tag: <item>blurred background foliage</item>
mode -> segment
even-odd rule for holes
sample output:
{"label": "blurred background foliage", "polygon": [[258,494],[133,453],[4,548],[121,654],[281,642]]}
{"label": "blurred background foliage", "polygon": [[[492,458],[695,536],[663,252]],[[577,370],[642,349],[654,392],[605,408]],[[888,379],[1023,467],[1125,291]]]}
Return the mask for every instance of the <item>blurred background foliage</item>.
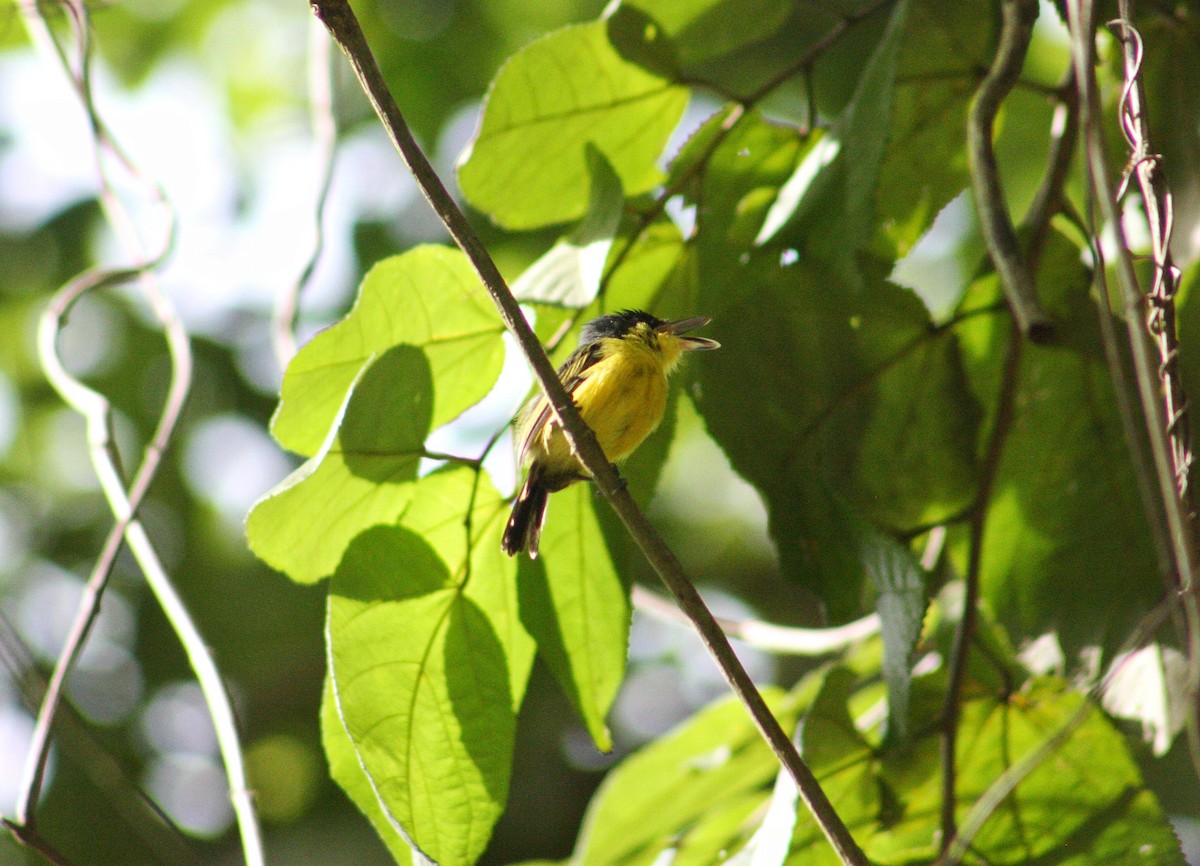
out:
{"label": "blurred background foliage", "polygon": [[[162,182],[180,218],[179,244],[161,276],[194,339],[197,375],[184,420],[141,514],[234,693],[273,863],[391,863],[373,831],[328,777],[317,724],[324,672],[325,588],[297,586],[262,565],[245,548],[242,520],[253,501],[296,466],[266,435],[280,377],[267,337],[272,302],[298,276],[311,249],[319,167],[308,120],[309,9],[300,0],[132,0],[89,5],[96,44],[96,104],[144,172]],[[0,454],[0,603],[7,646],[26,646],[32,656],[12,660],[0,687],[0,811],[13,800],[32,721],[21,689],[53,663],[82,585],[111,520],[86,458],[82,421],[64,407],[37,368],[35,321],[50,293],[87,266],[120,260],[99,212],[88,125],[52,57],[31,47],[16,6],[0,7]],[[181,651],[129,558],[123,555],[69,694],[74,708],[54,749],[52,779],[40,815],[43,835],[87,863],[239,861],[211,730]],[[584,808],[606,766],[724,691],[690,637],[634,619],[629,678],[614,711],[615,755],[599,754],[542,667],[537,667],[519,719],[511,801],[483,862],[565,856],[572,848]],[[597,18],[603,3],[562,0],[364,0],[354,5],[377,57],[416,134],[446,181],[477,120],[480,101],[497,70],[518,48],[562,25]],[[735,473],[686,399],[674,419],[678,432],[650,513],[722,614],[745,617],[764,610],[782,624],[818,624],[818,604],[797,604],[798,588],[782,582],[761,496]],[[338,61],[334,80],[339,142],[326,222],[326,249],[303,301],[302,338],[341,318],[364,271],[378,259],[445,235],[391,149],[353,79]],[[69,368],[113,400],[122,454],[134,461],[153,429],[168,376],[167,349],[145,312],[120,291],[89,297],[74,310],[62,344]],[[917,244],[926,214],[898,213],[885,237],[892,257],[908,253],[911,283],[963,285],[976,269],[981,248],[970,209],[957,198],[942,215],[952,229],[939,247]],[[1200,70],[1193,32],[1164,30],[1153,68],[1150,113],[1166,118],[1161,147],[1175,165],[1196,167],[1186,120],[1200,115],[1187,70]],[[1044,166],[1020,155],[1039,152],[1050,109],[1043,98],[1019,91],[1010,110],[1031,122],[1005,125],[999,143],[1014,212],[1027,208]],[[849,33],[814,70],[819,115],[833,117],[850,101],[859,70],[880,38],[881,19]],[[476,224],[507,278],[514,278],[558,237],[555,229],[505,234],[479,218]],[[1178,746],[1166,761],[1143,766],[1169,811],[1195,820],[1194,779]],[[752,88],[796,55],[785,28],[748,57],[722,58]],[[1063,45],[1040,30],[1025,76],[1052,88],[1066,63]],[[767,115],[802,124],[813,116],[798,82],[775,90],[759,107]],[[794,683],[802,663],[747,652],[747,663],[758,680]],[[963,112],[964,93],[911,87],[901,103]],[[1195,227],[1196,171],[1178,170],[1179,223]],[[963,330],[964,355],[982,357],[994,336],[984,324]],[[965,164],[937,165],[948,185],[929,194],[949,199],[966,183]],[[682,124],[690,133],[719,103],[699,92]],[[705,314],[738,299],[718,282],[705,284]],[[35,856],[0,838],[0,863],[23,863]],[[754,181],[779,185],[793,165],[763,166]],[[1058,393],[1048,383],[1047,412],[1090,396]],[[959,300],[950,295],[940,317],[931,287],[922,297],[938,322],[948,317]],[[166,827],[137,795],[141,785],[177,826]],[[884,163],[893,185],[925,167]],[[703,77],[709,57],[682,57],[684,72]],[[1194,261],[1200,235],[1180,239],[1181,261]],[[707,490],[703,509],[683,491]],[[990,45],[971,46],[985,60]]]}
{"label": "blurred background foliage", "polygon": [[[308,116],[307,66],[311,14],[306,4],[259,0],[92,2],[97,106],[144,172],[162,181],[180,217],[179,247],[162,277],[194,340],[197,373],[184,418],[141,515],[234,693],[273,863],[390,863],[376,835],[328,776],[318,731],[323,662],[324,589],[299,587],[260,564],[247,550],[241,525],[250,504],[293,466],[265,434],[280,380],[267,335],[274,294],[295,280],[311,248],[317,164]],[[37,318],[50,292],[93,263],[118,259],[98,208],[89,129],[53,58],[33,50],[15,2],[0,5],[0,364],[0,611],[34,656],[0,678],[0,811],[11,814],[33,717],[21,698],[21,680],[49,670],[110,519],[87,459],[81,420],[65,407],[38,370],[34,339]],[[181,650],[127,554],[123,552],[69,696],[77,711],[54,748],[51,781],[40,815],[41,830],[68,854],[90,864],[238,862],[240,858],[210,726]],[[402,99],[415,132],[446,175],[470,134],[486,86],[506,56],[549,30],[598,15],[601,2],[385,0],[355,4],[390,83]],[[363,271],[378,258],[445,235],[412,185],[340,58],[335,79],[340,148],[331,194],[327,252],[303,305],[307,336],[346,312]],[[524,712],[517,770],[522,796],[496,835],[492,862],[567,852],[602,763],[545,675],[538,674]],[[157,421],[169,369],[165,344],[145,312],[120,291],[88,297],[72,314],[62,342],[69,368],[113,400],[122,455],[135,461]],[[514,277],[553,237],[536,233],[492,245],[507,274]],[[39,860],[4,834],[0,841],[2,864]],[[136,796],[142,785],[180,828],[168,830]],[[57,32],[66,33],[62,11],[44,4]]]}

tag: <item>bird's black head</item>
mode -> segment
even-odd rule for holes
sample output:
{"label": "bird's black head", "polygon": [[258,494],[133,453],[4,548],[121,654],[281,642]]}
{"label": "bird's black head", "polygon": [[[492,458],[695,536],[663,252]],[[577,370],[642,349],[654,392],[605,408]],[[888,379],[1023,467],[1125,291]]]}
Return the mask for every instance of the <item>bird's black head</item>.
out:
{"label": "bird's black head", "polygon": [[603,315],[586,323],[581,330],[579,345],[590,345],[606,338],[617,338],[625,336],[639,324],[645,324],[652,330],[657,329],[666,324],[666,322],[644,311],[636,310],[622,310],[615,313]]}

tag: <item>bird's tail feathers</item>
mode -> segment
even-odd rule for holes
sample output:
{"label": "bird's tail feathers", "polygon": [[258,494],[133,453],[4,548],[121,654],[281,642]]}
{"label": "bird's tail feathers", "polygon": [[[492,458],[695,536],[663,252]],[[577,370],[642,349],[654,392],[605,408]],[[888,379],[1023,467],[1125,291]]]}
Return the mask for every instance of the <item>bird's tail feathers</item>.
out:
{"label": "bird's tail feathers", "polygon": [[536,558],[542,529],[545,518],[550,490],[541,480],[540,475],[535,465],[528,475],[514,504],[502,538],[502,550],[511,557],[523,550],[528,550],[530,558]]}

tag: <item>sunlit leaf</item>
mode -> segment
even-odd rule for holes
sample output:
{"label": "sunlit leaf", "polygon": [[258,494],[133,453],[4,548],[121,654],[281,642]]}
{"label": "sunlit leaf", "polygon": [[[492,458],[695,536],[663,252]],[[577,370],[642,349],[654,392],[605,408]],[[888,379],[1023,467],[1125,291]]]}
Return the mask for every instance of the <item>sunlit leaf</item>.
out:
{"label": "sunlit leaf", "polygon": [[333,691],[332,680],[327,678],[323,692],[321,707],[321,731],[323,747],[329,764],[331,776],[369,820],[399,866],[405,866],[413,861],[412,849],[399,828],[391,823],[380,805],[369,776],[363,771],[353,744],[342,725]]}
{"label": "sunlit leaf", "polygon": [[526,229],[570,221],[583,215],[588,203],[587,144],[602,152],[617,174],[627,195],[648,191],[661,178],[656,162],[686,103],[687,91],[623,59],[610,45],[602,22],[562,29],[526,47],[511,58],[499,72],[488,95],[480,127],[459,168],[459,184],[470,203],[507,229]]}
{"label": "sunlit leaf", "polygon": [[418,536],[402,528],[380,526],[361,534],[349,548],[331,582],[328,629],[333,683],[341,720],[386,815],[402,828],[418,850],[439,864],[472,864],[482,852],[506,801],[516,721],[505,652],[487,614],[471,599],[434,550]]}
{"label": "sunlit leaf", "polygon": [[[1006,700],[978,699],[963,704],[958,741],[957,778],[958,821],[960,828],[991,785],[1038,749],[1054,744],[1067,725],[1077,721],[1076,712],[1084,712],[1083,721],[1018,784],[1014,792],[989,813],[971,847],[979,862],[1034,862],[1045,857],[1074,866],[1123,861],[1136,850],[1138,862],[1183,866],[1179,845],[1153,795],[1146,788],[1122,738],[1083,696],[1066,690],[1061,683],[1046,680]],[[880,862],[910,862],[936,856],[941,794],[937,742],[932,739],[884,758],[887,782],[907,807],[886,834],[880,834],[868,853]]]}
{"label": "sunlit leaf", "polygon": [[[731,697],[699,713],[675,730],[622,761],[607,777],[590,805],[573,860],[581,865],[650,863],[665,848],[689,849],[688,829],[716,809],[735,820],[721,823],[726,831],[725,839],[711,839],[691,851],[706,850],[710,857],[735,837],[747,816],[767,798],[767,788],[778,771],[778,763],[741,706]],[[786,730],[795,725],[796,702],[785,703],[777,690],[765,690],[764,696]]]}
{"label": "sunlit leaf", "polygon": [[523,273],[511,286],[514,296],[520,301],[559,305],[574,308],[584,307],[596,297],[620,219],[624,200],[621,182],[602,153],[589,142],[585,147],[591,184],[588,210],[584,218],[570,235],[557,243]]}
{"label": "sunlit leaf", "polygon": [[600,749],[606,751],[613,747],[605,719],[624,676],[630,619],[629,592],[613,566],[593,508],[595,495],[588,485],[579,484],[553,495],[542,536],[540,560],[523,562],[521,569],[521,611],[525,626],[535,637],[541,654]]}
{"label": "sunlit leaf", "polygon": [[364,278],[355,307],[342,321],[317,335],[297,353],[289,365],[283,383],[281,401],[272,423],[272,433],[285,448],[311,457],[326,438],[350,386],[368,359],[397,344],[419,347],[426,353],[434,386],[429,422],[437,428],[485,396],[499,374],[504,351],[499,336],[504,331],[494,308],[462,252],[439,246],[424,246],[377,263]]}
{"label": "sunlit leaf", "polygon": [[427,356],[420,348],[399,344],[370,362],[352,386],[342,414],[335,418],[325,443],[315,455],[257,503],[247,518],[247,537],[251,548],[263,561],[301,583],[312,583],[332,573],[349,542],[366,527],[394,521],[408,504],[431,419],[433,385]]}
{"label": "sunlit leaf", "polygon": [[399,521],[399,525],[417,534],[436,551],[455,581],[464,585],[463,593],[486,613],[507,660],[513,712],[520,708],[536,648],[520,619],[516,561],[501,552],[500,539],[508,514],[508,503],[501,498],[487,475],[467,466],[448,466],[422,478],[416,483],[412,500]]}

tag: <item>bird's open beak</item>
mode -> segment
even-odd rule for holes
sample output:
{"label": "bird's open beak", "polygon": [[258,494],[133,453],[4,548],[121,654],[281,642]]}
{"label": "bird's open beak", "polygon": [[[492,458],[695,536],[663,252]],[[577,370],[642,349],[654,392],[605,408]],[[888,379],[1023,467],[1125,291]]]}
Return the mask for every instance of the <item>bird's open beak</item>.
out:
{"label": "bird's open beak", "polygon": [[666,333],[681,337],[685,350],[708,350],[720,348],[720,344],[716,341],[708,338],[693,336],[680,336],[687,332],[706,325],[711,321],[711,317],[701,316],[665,323],[656,329],[661,333]]}

